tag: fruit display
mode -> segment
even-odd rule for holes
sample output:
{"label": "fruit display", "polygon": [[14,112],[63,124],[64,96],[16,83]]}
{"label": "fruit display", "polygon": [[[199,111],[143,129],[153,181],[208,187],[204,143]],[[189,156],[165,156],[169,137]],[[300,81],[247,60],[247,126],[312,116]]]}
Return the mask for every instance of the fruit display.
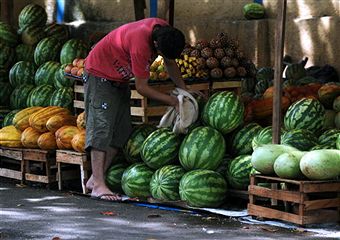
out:
{"label": "fruit display", "polygon": [[158,56],[150,66],[150,80],[165,80],[169,79],[169,75],[166,69],[164,64],[164,60],[162,56]]}
{"label": "fruit display", "polygon": [[175,60],[181,72],[183,79],[192,78],[194,78],[203,79],[208,77],[208,73],[209,72],[204,69],[204,65],[200,59],[196,57],[187,55],[188,54],[185,54],[181,55],[181,58]]}
{"label": "fruit display", "polygon": [[[66,65],[64,63],[64,72],[73,75],[71,76],[81,77],[83,75],[84,69],[84,65],[85,59],[81,58],[76,58],[74,59],[73,59],[72,63],[70,63]],[[63,85],[62,82],[61,85]]]}

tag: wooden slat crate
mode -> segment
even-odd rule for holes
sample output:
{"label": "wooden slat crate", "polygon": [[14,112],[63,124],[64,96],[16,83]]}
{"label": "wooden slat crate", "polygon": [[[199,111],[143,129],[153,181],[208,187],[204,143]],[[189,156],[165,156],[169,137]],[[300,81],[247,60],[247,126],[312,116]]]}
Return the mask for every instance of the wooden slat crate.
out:
{"label": "wooden slat crate", "polygon": [[[59,190],[62,190],[62,184],[64,180],[74,179],[76,178],[80,178],[83,193],[86,194],[88,191],[85,185],[87,180],[89,179],[91,171],[91,163],[86,153],[82,153],[74,151],[68,150],[56,150],[56,160],[58,171],[57,173],[58,185]],[[69,171],[63,171],[62,165],[66,165],[64,164],[75,165],[79,165],[80,169],[80,175],[79,177],[75,176],[73,172],[70,173]]]}
{"label": "wooden slat crate", "polygon": [[[340,180],[326,181],[303,181],[284,179],[273,177],[258,175],[252,175],[248,191],[249,191],[249,195],[248,214],[254,216],[281,220],[301,225],[305,225],[313,223],[335,222],[340,221]],[[271,204],[264,202],[259,203],[257,200],[258,197],[265,198],[272,200]],[[259,183],[271,183],[271,188],[262,187],[257,185]]]}
{"label": "wooden slat crate", "polygon": [[25,161],[23,161],[23,153],[22,148],[14,148],[0,147],[0,176],[13,179],[20,180],[22,184],[24,183],[25,179]]}
{"label": "wooden slat crate", "polygon": [[[55,150],[53,151],[44,150],[38,149],[23,149],[23,160],[25,163],[26,168],[25,177],[26,182],[27,181],[45,183],[49,189],[50,184],[56,182],[56,154]],[[37,172],[33,170],[33,164],[37,164],[41,165],[41,171]]]}
{"label": "wooden slat crate", "polygon": [[233,91],[237,94],[240,95],[241,93],[241,81],[219,81],[217,82],[212,82],[210,88],[210,92],[209,94],[211,95],[216,92],[221,91],[227,90],[228,91]]}

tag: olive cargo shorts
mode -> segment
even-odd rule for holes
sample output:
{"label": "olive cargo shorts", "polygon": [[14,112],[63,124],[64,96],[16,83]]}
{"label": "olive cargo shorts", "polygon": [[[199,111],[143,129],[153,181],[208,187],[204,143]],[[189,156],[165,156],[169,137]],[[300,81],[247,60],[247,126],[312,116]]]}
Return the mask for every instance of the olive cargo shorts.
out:
{"label": "olive cargo shorts", "polygon": [[128,139],[132,130],[130,111],[130,100],[131,92],[128,83],[120,84],[120,83],[108,80],[85,73],[83,78],[84,84],[84,93],[85,97],[84,101],[85,105],[86,129],[86,138],[85,149],[88,150],[92,147],[99,150],[106,151],[110,147],[119,148],[123,147],[125,143]]}

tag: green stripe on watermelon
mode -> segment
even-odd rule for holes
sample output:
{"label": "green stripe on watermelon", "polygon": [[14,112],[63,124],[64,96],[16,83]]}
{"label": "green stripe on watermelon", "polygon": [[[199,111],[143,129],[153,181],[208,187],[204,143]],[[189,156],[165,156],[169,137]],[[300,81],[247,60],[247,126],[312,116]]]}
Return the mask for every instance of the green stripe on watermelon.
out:
{"label": "green stripe on watermelon", "polygon": [[30,93],[27,99],[27,107],[40,106],[42,107],[49,106],[50,99],[54,91],[55,90],[53,86],[45,84],[46,85],[41,85],[34,88]]}
{"label": "green stripe on watermelon", "polygon": [[47,36],[43,30],[43,27],[37,26],[27,26],[21,33],[21,39],[23,43],[29,45],[33,46],[35,45],[45,37]]}
{"label": "green stripe on watermelon", "polygon": [[244,190],[247,189],[250,182],[250,175],[256,170],[252,167],[251,160],[251,155],[240,155],[231,161],[229,165],[228,164],[228,169],[226,174],[229,186],[234,189]]}
{"label": "green stripe on watermelon", "polygon": [[329,129],[320,135],[318,139],[318,143],[321,145],[328,145],[333,147],[331,148],[336,148],[336,141],[338,137],[340,134],[340,129]]}
{"label": "green stripe on watermelon", "polygon": [[250,123],[245,126],[237,132],[232,140],[231,147],[231,151],[233,154],[235,156],[247,154],[251,154],[253,150],[252,147],[252,141],[255,136],[262,130],[262,128],[259,124],[255,123]]}
{"label": "green stripe on watermelon", "polygon": [[23,29],[28,26],[43,26],[46,24],[47,18],[47,14],[45,10],[42,6],[35,4],[27,4],[21,11],[18,18],[19,29]]}
{"label": "green stripe on watermelon", "polygon": [[43,63],[37,70],[34,77],[34,79],[35,85],[39,86],[40,85],[47,84],[53,86],[54,86],[55,80],[55,75],[56,71],[60,68],[60,63],[53,61],[50,61]]}
{"label": "green stripe on watermelon", "polygon": [[282,135],[281,136],[281,144],[286,145],[288,145],[296,148],[300,150],[301,151],[308,151],[318,143],[317,136],[316,138],[315,134],[308,130],[304,129],[294,129],[296,130],[291,130],[286,132]]}
{"label": "green stripe on watermelon", "polygon": [[180,141],[179,137],[168,128],[160,128],[153,132],[147,137],[143,143],[142,148],[140,153],[141,157],[145,164],[151,168],[156,169],[169,164],[173,162],[176,158],[178,154],[178,150],[180,145]]}
{"label": "green stripe on watermelon", "polygon": [[27,107],[27,99],[30,93],[35,87],[36,86],[32,85],[23,84],[23,85],[16,87],[13,91],[10,96],[10,108],[13,109],[22,109]]}
{"label": "green stripe on watermelon", "polygon": [[18,41],[18,37],[15,31],[11,26],[6,23],[2,22],[0,22],[0,40],[2,41],[10,47],[14,47],[17,45]]}
{"label": "green stripe on watermelon", "polygon": [[227,170],[230,163],[232,159],[230,155],[225,155],[222,160],[221,164],[219,166],[215,171],[219,173],[224,177],[226,177]]}
{"label": "green stripe on watermelon", "polygon": [[31,62],[24,61],[20,61],[15,64],[12,67],[9,72],[9,80],[11,84],[14,88],[25,84],[31,85],[29,84],[34,84],[34,76],[37,70],[37,68],[35,64]]}
{"label": "green stripe on watermelon", "polygon": [[0,110],[0,128],[4,127],[3,126],[3,123],[5,118],[8,114],[10,111],[10,110],[3,109],[5,110]]}
{"label": "green stripe on watermelon", "polygon": [[107,171],[105,180],[108,187],[113,191],[121,191],[121,182],[122,176],[124,172],[128,166],[126,163],[118,163],[111,166],[110,167]]}
{"label": "green stripe on watermelon", "polygon": [[238,96],[232,92],[222,91],[224,92],[218,92],[212,95],[204,107],[202,115],[203,122],[207,125],[212,127],[224,134],[231,132],[243,123],[244,105],[240,100],[239,96]]}
{"label": "green stripe on watermelon", "polygon": [[243,13],[246,19],[250,19],[248,20],[255,19],[259,19],[264,18],[265,14],[265,9],[263,5],[258,3],[253,2],[255,3],[249,3],[245,5],[244,5],[243,9]]}
{"label": "green stripe on watermelon", "polygon": [[141,162],[142,160],[140,153],[141,152],[143,143],[145,140],[156,128],[155,126],[145,124],[141,124],[143,125],[135,126],[128,140],[123,148],[123,151],[124,155],[128,162],[133,163],[137,162]]}
{"label": "green stripe on watermelon", "polygon": [[74,93],[72,88],[68,87],[63,87],[65,88],[60,88],[55,90],[52,95],[49,104],[51,106],[60,106],[72,110],[73,105]]}
{"label": "green stripe on watermelon", "polygon": [[1,41],[0,42],[0,68],[8,69],[9,68],[12,66],[15,60],[15,50],[7,45]]}
{"label": "green stripe on watermelon", "polygon": [[34,56],[34,62],[39,66],[46,62],[51,61],[58,61],[59,56],[61,47],[62,45],[59,40],[56,39],[52,37],[49,37],[42,39],[37,45],[35,49]]}
{"label": "green stripe on watermelon", "polygon": [[203,169],[215,170],[221,164],[223,157],[225,153],[225,141],[221,133],[214,129],[210,127],[198,127],[185,137],[185,138],[181,144],[179,152],[179,159],[181,164],[186,170]]}
{"label": "green stripe on watermelon", "polygon": [[65,76],[65,72],[64,70],[67,65],[68,64],[63,64],[57,69],[55,73],[55,77],[54,86],[57,88],[68,87],[72,87],[74,84],[74,80],[69,78],[66,78]]}
{"label": "green stripe on watermelon", "polygon": [[134,197],[145,198],[151,196],[150,189],[150,182],[154,171],[149,168],[146,164],[142,163],[135,163],[127,168],[124,172],[122,176],[121,185],[122,183],[122,189],[126,195],[130,197]]}
{"label": "green stripe on watermelon", "polygon": [[161,200],[168,200],[173,201],[180,200],[179,191],[179,184],[180,180],[185,173],[185,171],[181,166],[173,165],[167,165],[157,170],[156,171],[153,175],[150,182],[150,190],[152,197]]}
{"label": "green stripe on watermelon", "polygon": [[11,111],[5,116],[5,117],[3,121],[3,123],[2,127],[13,125],[13,122],[12,122],[15,115],[15,114],[21,110],[23,109],[16,109]]}
{"label": "green stripe on watermelon", "polygon": [[[262,145],[269,144],[273,143],[272,142],[272,128],[271,126],[267,126],[258,132],[254,137],[252,141],[252,147],[254,151],[257,147],[258,147]],[[285,130],[281,129],[281,134],[284,134],[285,132]]]}
{"label": "green stripe on watermelon", "polygon": [[45,33],[47,37],[53,37],[57,39],[63,43],[66,42],[69,37],[69,31],[67,26],[63,24],[52,23],[47,25],[46,25],[44,29],[44,33]]}
{"label": "green stripe on watermelon", "polygon": [[88,50],[89,48],[87,44],[83,41],[79,39],[70,39],[63,45],[60,54],[60,60],[61,64],[67,64],[72,63],[72,61],[76,58],[86,58],[86,57],[88,54]]}
{"label": "green stripe on watermelon", "polygon": [[29,45],[23,44],[18,44],[15,49],[16,57],[16,61],[23,61],[34,62],[34,53],[35,47]]}
{"label": "green stripe on watermelon", "polygon": [[292,104],[288,109],[284,117],[284,125],[287,130],[300,129],[306,129],[316,133],[322,129],[323,125],[325,110],[321,103],[318,100],[310,98],[303,98],[298,101]]}
{"label": "green stripe on watermelon", "polygon": [[217,207],[221,205],[224,201],[226,197],[227,187],[226,181],[221,174],[210,170],[201,170],[194,170],[186,173],[182,178],[179,185],[179,192],[181,200],[186,201],[188,205],[195,207]]}

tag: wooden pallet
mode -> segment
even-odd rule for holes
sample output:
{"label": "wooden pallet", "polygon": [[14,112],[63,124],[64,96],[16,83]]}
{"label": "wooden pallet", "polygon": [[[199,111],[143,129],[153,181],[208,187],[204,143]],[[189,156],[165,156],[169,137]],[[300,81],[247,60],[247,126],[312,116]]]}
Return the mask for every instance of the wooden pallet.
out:
{"label": "wooden pallet", "polygon": [[[91,163],[86,153],[80,153],[75,151],[67,150],[56,150],[56,161],[58,170],[57,173],[58,186],[59,190],[62,190],[62,184],[64,180],[68,180],[78,178],[80,178],[83,193],[85,194],[89,192],[85,185],[87,180],[89,179],[91,170]],[[75,176],[74,173],[67,172],[63,171],[62,165],[65,165],[63,164],[74,165],[79,165],[80,169],[80,176]]]}
{"label": "wooden pallet", "polygon": [[[54,170],[56,170],[56,154],[55,150],[51,151],[38,149],[23,149],[23,160],[25,163],[26,168],[25,175],[25,180],[27,181],[45,183],[49,189],[50,184],[56,182],[56,175]],[[42,171],[38,173],[33,171],[32,165],[40,163]]]}
{"label": "wooden pallet", "polygon": [[[252,175],[248,191],[249,191],[249,195],[248,214],[254,216],[281,220],[301,225],[304,225],[314,223],[335,222],[340,221],[340,181],[303,181],[284,179],[273,177],[258,175]],[[266,198],[271,201],[271,204],[267,204],[257,201],[257,197]],[[266,183],[271,183],[271,188],[262,187],[257,185],[259,183]]]}
{"label": "wooden pallet", "polygon": [[22,184],[24,183],[25,179],[25,161],[23,161],[23,149],[21,148],[14,148],[0,147],[0,176],[13,179],[20,180]]}

